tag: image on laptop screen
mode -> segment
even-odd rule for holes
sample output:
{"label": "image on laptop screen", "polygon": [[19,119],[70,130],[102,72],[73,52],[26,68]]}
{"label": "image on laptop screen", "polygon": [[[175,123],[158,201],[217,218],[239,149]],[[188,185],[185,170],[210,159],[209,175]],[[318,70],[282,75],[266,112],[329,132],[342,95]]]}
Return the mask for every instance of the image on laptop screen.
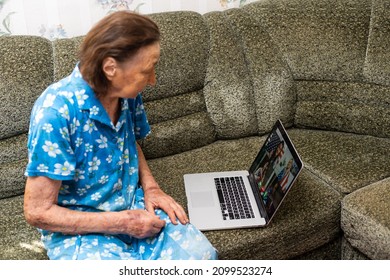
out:
{"label": "image on laptop screen", "polygon": [[266,141],[266,144],[258,155],[254,163],[250,169],[250,173],[252,173],[257,186],[268,217],[271,218],[274,213],[287,193],[299,171],[299,167],[294,159],[298,156],[292,154],[296,152],[287,136],[281,128],[277,127],[269,136]]}

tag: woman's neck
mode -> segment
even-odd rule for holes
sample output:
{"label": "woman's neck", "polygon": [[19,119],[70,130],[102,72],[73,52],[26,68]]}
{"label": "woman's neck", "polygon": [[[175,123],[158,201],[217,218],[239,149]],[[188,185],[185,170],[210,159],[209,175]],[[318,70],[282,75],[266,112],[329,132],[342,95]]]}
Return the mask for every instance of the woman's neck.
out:
{"label": "woman's neck", "polygon": [[111,121],[115,126],[117,122],[118,122],[120,114],[120,98],[115,97],[113,98],[110,97],[106,95],[99,98],[99,99],[106,111]]}

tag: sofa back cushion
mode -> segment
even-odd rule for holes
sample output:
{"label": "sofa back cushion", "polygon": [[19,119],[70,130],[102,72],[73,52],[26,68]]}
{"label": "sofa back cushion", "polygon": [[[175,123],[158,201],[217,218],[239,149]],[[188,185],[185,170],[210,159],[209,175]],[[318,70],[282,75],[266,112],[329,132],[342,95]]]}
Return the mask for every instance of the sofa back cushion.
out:
{"label": "sofa back cushion", "polygon": [[390,2],[386,0],[372,0],[371,18],[366,56],[364,67],[364,75],[367,81],[378,84],[390,86],[390,52],[389,48],[390,44]]}
{"label": "sofa back cushion", "polygon": [[294,119],[296,102],[296,95],[293,77],[288,65],[284,59],[282,54],[270,35],[259,23],[256,15],[252,15],[243,9],[230,9],[225,12],[225,14],[236,33],[239,39],[238,45],[242,47],[246,63],[253,88],[253,95],[254,101],[251,105],[255,108],[258,127],[258,134],[264,134],[269,132],[277,119],[281,119],[286,127],[290,126],[294,123]]}
{"label": "sofa back cushion", "polygon": [[52,82],[53,76],[52,47],[50,41],[41,37],[27,36],[5,36],[0,38],[0,94],[1,98],[0,107],[0,139],[4,139],[13,136],[24,133],[28,131],[29,120],[32,107],[36,99],[46,87],[46,86]]}

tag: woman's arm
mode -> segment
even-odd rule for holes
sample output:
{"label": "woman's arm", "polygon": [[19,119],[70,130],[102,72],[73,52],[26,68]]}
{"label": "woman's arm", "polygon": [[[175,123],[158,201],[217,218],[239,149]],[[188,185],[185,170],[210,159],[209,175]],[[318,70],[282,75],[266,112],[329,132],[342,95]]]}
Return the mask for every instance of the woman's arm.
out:
{"label": "woman's arm", "polygon": [[177,218],[183,224],[187,224],[189,221],[187,216],[184,210],[181,205],[176,202],[173,198],[162,191],[152,174],[142,150],[138,143],[137,144],[139,164],[139,173],[140,183],[144,190],[145,196],[145,207],[148,212],[153,213],[155,209],[160,208],[166,212],[170,218],[173,224],[177,224]]}
{"label": "woman's arm", "polygon": [[57,205],[58,194],[61,186],[61,181],[54,180],[41,176],[36,177],[28,177],[25,190],[24,201],[24,209],[25,217],[28,223],[36,227],[54,232],[61,232],[67,234],[101,233],[114,234],[127,234],[139,238],[143,238],[152,236],[158,233],[166,223],[144,210],[129,210],[117,212],[102,212],[96,213],[71,210]]}

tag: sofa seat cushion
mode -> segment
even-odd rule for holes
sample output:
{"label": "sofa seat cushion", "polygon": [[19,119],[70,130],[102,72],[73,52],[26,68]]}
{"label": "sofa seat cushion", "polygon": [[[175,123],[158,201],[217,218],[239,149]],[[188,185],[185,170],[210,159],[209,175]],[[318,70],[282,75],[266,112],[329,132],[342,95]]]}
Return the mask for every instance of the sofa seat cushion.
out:
{"label": "sofa seat cushion", "polygon": [[[295,257],[324,245],[338,237],[340,233],[339,221],[341,196],[323,181],[308,170],[304,170],[282,206],[269,227],[263,228],[213,231],[204,232],[219,252],[220,259],[286,259]],[[167,157],[149,161],[150,168],[163,189],[186,208],[187,203],[183,181],[183,173],[205,172],[248,169],[266,137],[251,137],[237,140],[218,141],[214,143],[198,149]]]}
{"label": "sofa seat cushion", "polygon": [[306,168],[324,180],[330,185],[343,194],[348,194],[360,188],[381,180],[390,176],[389,161],[390,155],[390,151],[389,147],[390,143],[389,139],[346,133],[316,130],[300,129],[291,129],[290,136],[305,164]]}
{"label": "sofa seat cushion", "polygon": [[23,195],[0,200],[0,249],[0,259],[13,260],[25,260],[40,259],[42,260],[47,259],[46,253],[40,240],[40,236],[39,232],[25,221],[23,211]]}
{"label": "sofa seat cushion", "polygon": [[371,259],[390,259],[390,178],[386,179],[356,191],[346,196],[342,201],[341,224],[345,237],[350,244]]}

